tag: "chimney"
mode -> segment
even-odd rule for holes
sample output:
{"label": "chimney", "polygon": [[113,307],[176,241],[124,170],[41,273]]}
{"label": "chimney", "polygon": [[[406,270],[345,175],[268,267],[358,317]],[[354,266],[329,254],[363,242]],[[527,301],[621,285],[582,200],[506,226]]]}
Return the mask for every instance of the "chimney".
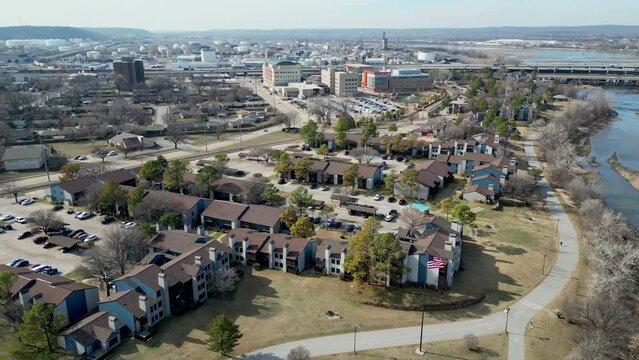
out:
{"label": "chimney", "polygon": [[174,225],[172,224],[168,224],[167,228],[169,229],[167,230],[174,230]]}
{"label": "chimney", "polygon": [[42,294],[36,294],[31,298],[31,302],[34,304],[38,303],[43,301],[43,297]]}
{"label": "chimney", "polygon": [[29,309],[31,302],[30,304],[31,297],[28,291],[28,289],[24,288],[26,289],[22,289],[19,293],[19,301],[21,305],[24,309],[25,311]]}
{"label": "chimney", "polygon": [[268,244],[269,263],[269,268],[272,269],[273,269],[274,265],[274,240],[270,240]]}
{"label": "chimney", "polygon": [[500,144],[500,137],[497,133],[494,137],[494,143],[496,144]]}
{"label": "chimney", "polygon": [[505,175],[501,175],[500,179],[500,183],[501,185],[505,185],[506,181],[506,177]]}
{"label": "chimney", "polygon": [[283,272],[287,272],[287,260],[289,244],[287,243],[286,243],[283,248],[283,260],[282,258],[283,264],[283,269],[282,267]]}
{"label": "chimney", "polygon": [[155,225],[156,232],[160,232],[162,230],[161,227],[160,223],[158,222],[156,222]]}
{"label": "chimney", "polygon": [[204,236],[206,235],[205,231],[205,227],[206,226],[202,225],[200,226],[199,226],[197,231],[199,236]]}
{"label": "chimney", "polygon": [[494,193],[494,184],[490,183],[492,184],[488,184],[488,189],[489,191],[493,191]]}
{"label": "chimney", "polygon": [[192,229],[192,226],[189,224],[184,224],[184,231],[188,233],[190,233]]}
{"label": "chimney", "polygon": [[216,264],[217,256],[217,250],[213,247],[209,247],[208,249],[210,261],[214,264]]}
{"label": "chimney", "polygon": [[454,222],[451,222],[451,229],[459,234],[460,236],[463,235],[463,225],[460,223],[456,221],[452,221]]}
{"label": "chimney", "polygon": [[108,325],[111,330],[115,332],[119,331],[118,330],[118,325],[117,327],[118,321],[117,317],[113,316],[110,315],[108,318]]}
{"label": "chimney", "polygon": [[515,167],[517,164],[517,159],[513,157],[511,157],[510,160],[510,166]]}
{"label": "chimney", "polygon": [[248,239],[244,239],[242,243],[242,249],[243,261],[243,265],[247,265],[247,252],[249,244],[249,243]]}
{"label": "chimney", "polygon": [[325,262],[325,271],[327,275],[330,275],[330,255],[331,245],[329,245],[325,248],[324,252]]}
{"label": "chimney", "polygon": [[449,251],[453,251],[457,239],[457,235],[454,233],[450,233],[448,239],[445,243],[445,250]]}
{"label": "chimney", "polygon": [[165,273],[158,273],[158,284],[164,291],[168,291],[169,285],[168,286],[168,281]]}
{"label": "chimney", "polygon": [[141,295],[138,297],[139,301],[139,308],[146,313],[148,310],[148,301],[146,296],[142,295]]}
{"label": "chimney", "polygon": [[202,256],[195,256],[195,265],[201,267],[202,267]]}
{"label": "chimney", "polygon": [[234,252],[234,247],[236,240],[235,236],[233,234],[229,234],[228,237],[229,244],[228,244],[231,249],[232,252]]}
{"label": "chimney", "polygon": [[503,174],[506,175],[507,175],[509,171],[509,167],[507,166],[503,166],[502,171]]}

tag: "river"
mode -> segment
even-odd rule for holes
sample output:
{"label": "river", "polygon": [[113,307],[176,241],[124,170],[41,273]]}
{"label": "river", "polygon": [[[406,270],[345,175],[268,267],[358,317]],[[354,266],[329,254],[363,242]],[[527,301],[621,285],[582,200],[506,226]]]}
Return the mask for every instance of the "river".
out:
{"label": "river", "polygon": [[605,89],[604,91],[610,102],[612,107],[618,114],[619,121],[611,122],[608,127],[600,131],[591,138],[591,151],[590,156],[596,156],[597,160],[601,165],[593,169],[589,165],[583,164],[586,168],[598,171],[601,191],[608,206],[615,211],[621,212],[635,228],[639,228],[639,193],[607,163],[607,160],[615,151],[621,164],[631,169],[639,170],[639,118],[636,114],[639,110],[639,90],[613,89]]}

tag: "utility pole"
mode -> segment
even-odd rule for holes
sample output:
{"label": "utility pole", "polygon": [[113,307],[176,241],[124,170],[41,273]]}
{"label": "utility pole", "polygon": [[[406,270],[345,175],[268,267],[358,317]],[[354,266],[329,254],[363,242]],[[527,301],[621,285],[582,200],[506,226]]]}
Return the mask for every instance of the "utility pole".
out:
{"label": "utility pole", "polygon": [[425,305],[426,289],[426,285],[427,283],[425,278],[424,282],[422,298],[422,309],[421,320],[420,335],[419,348],[414,352],[417,354],[422,355],[422,356],[426,354],[426,351],[422,348],[423,342],[424,321],[425,317]]}
{"label": "utility pole", "polygon": [[43,159],[45,169],[48,180],[48,183],[51,183],[50,174],[48,168],[48,152],[45,150],[42,139],[39,133],[35,132],[33,134],[37,135],[41,146],[41,156]]}
{"label": "utility pole", "polygon": [[505,331],[506,334],[508,334],[508,326],[509,314],[511,310],[510,306],[503,311],[506,313]]}

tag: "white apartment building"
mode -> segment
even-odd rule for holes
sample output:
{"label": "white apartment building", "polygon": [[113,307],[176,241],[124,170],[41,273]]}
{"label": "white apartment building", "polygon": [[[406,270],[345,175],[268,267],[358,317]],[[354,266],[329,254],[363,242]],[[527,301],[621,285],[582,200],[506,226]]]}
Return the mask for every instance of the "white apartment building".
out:
{"label": "white apartment building", "polygon": [[335,78],[336,70],[333,68],[327,68],[321,70],[321,77],[320,81],[324,84],[328,86],[330,90],[330,94],[335,94],[336,89],[335,86]]}
{"label": "white apartment building", "polygon": [[356,95],[358,91],[358,79],[359,77],[357,73],[341,72],[336,72],[335,75],[335,81],[334,94],[339,97],[351,97]]}
{"label": "white apartment building", "polygon": [[301,74],[301,65],[291,61],[277,61],[275,62],[268,62],[263,65],[263,82],[264,86],[271,89],[277,86],[285,86],[291,83],[297,83],[301,82],[302,75]]}

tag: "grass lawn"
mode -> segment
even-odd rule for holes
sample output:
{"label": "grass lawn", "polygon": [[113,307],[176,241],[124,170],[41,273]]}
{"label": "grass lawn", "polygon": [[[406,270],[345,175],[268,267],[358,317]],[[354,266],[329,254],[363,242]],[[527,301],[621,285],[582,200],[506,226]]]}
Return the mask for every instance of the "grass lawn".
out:
{"label": "grass lawn", "polygon": [[[279,131],[275,131],[271,132],[268,132],[261,136],[254,138],[242,141],[242,148],[246,150],[256,146],[267,145],[276,142],[280,142],[287,141],[294,142],[301,141],[300,135],[295,133],[287,133]],[[233,150],[239,150],[240,146],[239,139],[239,135],[236,139],[236,143],[232,145],[221,147],[218,151]]]}
{"label": "grass lawn", "polygon": [[13,171],[3,172],[0,173],[0,182],[10,181],[22,179],[32,177],[44,175],[46,174],[44,168],[40,168],[42,169],[30,170]]}
{"label": "grass lawn", "polygon": [[205,134],[195,134],[187,136],[186,140],[189,144],[197,146],[203,145],[206,143],[211,144],[231,137],[238,134],[232,133],[223,133],[219,138],[214,134],[209,134],[206,137]]}
{"label": "grass lawn", "polygon": [[319,357],[315,358],[317,360],[383,360],[395,359],[399,360],[410,359],[439,359],[443,360],[452,359],[482,359],[507,359],[508,337],[503,334],[480,337],[478,338],[480,350],[476,351],[469,351],[463,340],[448,341],[425,344],[422,348],[427,349],[428,353],[425,358],[414,353],[417,346],[408,346],[365,351],[358,352],[358,354],[343,354]]}
{"label": "grass lawn", "polygon": [[72,142],[67,142],[53,143],[47,144],[51,147],[54,148],[57,152],[65,155],[71,158],[80,155],[87,155],[92,153],[94,146],[101,149],[107,146],[107,142],[103,140],[98,140],[94,143],[90,141]]}
{"label": "grass lawn", "polygon": [[[320,277],[313,273],[306,276],[296,276],[271,270],[255,271],[245,268],[247,274],[241,281],[236,292],[225,299],[210,299],[199,308],[182,316],[172,317],[162,323],[157,334],[147,343],[131,340],[119,347],[114,355],[118,358],[135,359],[173,359],[177,358],[202,359],[223,359],[206,352],[206,331],[212,319],[222,312],[236,321],[245,335],[235,353],[240,353],[291,340],[347,332],[357,325],[362,331],[386,328],[418,325],[420,321],[419,312],[391,310],[362,305],[359,301],[364,294],[352,294],[351,283],[341,281],[336,278]],[[426,322],[454,321],[473,315],[473,311],[463,310],[429,314]],[[327,309],[341,314],[342,319],[332,320],[324,316]],[[441,297],[436,291],[428,291],[428,301]]]}

